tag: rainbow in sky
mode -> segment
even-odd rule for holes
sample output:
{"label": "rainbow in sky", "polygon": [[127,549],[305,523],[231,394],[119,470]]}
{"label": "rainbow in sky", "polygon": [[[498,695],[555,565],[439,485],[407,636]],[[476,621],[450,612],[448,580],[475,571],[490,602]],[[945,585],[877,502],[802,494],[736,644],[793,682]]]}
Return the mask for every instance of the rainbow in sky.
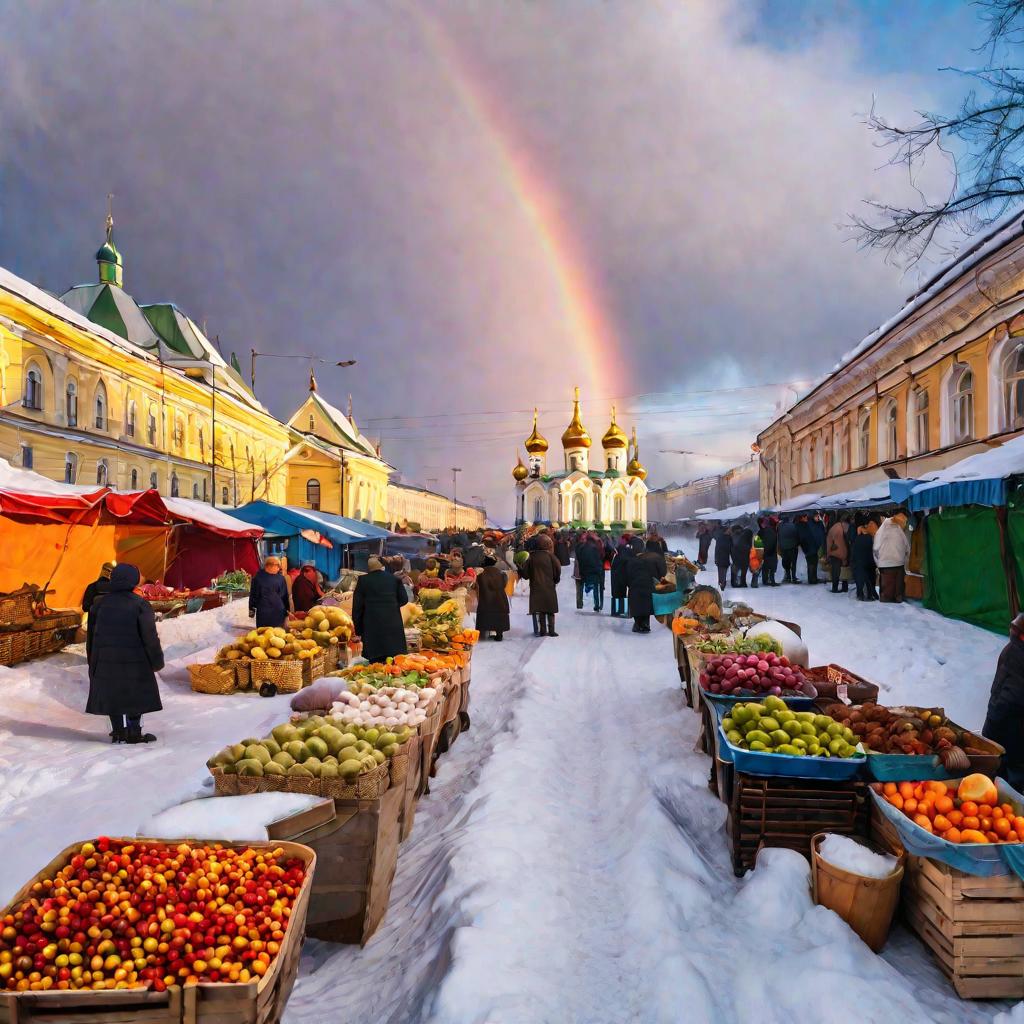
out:
{"label": "rainbow in sky", "polygon": [[502,174],[537,239],[559,293],[563,316],[578,357],[567,384],[585,383],[593,393],[606,390],[608,381],[629,382],[629,373],[623,359],[617,331],[596,287],[584,251],[567,221],[564,205],[537,166],[509,115],[442,25],[414,5],[425,39],[462,106],[484,134]]}

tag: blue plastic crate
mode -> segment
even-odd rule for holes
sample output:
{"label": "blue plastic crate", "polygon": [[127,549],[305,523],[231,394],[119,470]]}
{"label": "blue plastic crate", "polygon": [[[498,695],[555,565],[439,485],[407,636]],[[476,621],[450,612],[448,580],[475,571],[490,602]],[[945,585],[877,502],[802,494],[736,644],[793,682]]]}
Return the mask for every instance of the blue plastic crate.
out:
{"label": "blue plastic crate", "polygon": [[867,756],[867,765],[869,772],[875,780],[886,782],[942,780],[948,780],[954,777],[945,768],[937,755],[908,755],[876,753],[868,751]]}
{"label": "blue plastic crate", "polygon": [[720,758],[733,763],[736,770],[751,775],[774,777],[785,777],[840,781],[847,781],[858,777],[864,769],[866,758],[862,752],[853,758],[846,759],[788,755],[747,750],[729,742],[721,723],[728,709],[725,705],[713,704],[717,719],[717,725],[720,737]]}

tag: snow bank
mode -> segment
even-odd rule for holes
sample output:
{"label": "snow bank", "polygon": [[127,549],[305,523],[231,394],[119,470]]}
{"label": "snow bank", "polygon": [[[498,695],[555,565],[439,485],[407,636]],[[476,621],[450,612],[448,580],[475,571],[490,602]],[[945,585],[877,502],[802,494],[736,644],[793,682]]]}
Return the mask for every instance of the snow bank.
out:
{"label": "snow bank", "polygon": [[267,825],[308,809],[321,801],[320,797],[301,794],[272,792],[230,797],[217,797],[187,801],[150,817],[138,827],[137,836],[172,839],[179,838],[221,839],[232,841],[267,840]]}
{"label": "snow bank", "polygon": [[877,853],[860,843],[846,836],[829,833],[824,837],[819,845],[819,853],[822,859],[836,868],[866,877],[879,879],[888,877],[897,869],[898,859],[892,855]]}

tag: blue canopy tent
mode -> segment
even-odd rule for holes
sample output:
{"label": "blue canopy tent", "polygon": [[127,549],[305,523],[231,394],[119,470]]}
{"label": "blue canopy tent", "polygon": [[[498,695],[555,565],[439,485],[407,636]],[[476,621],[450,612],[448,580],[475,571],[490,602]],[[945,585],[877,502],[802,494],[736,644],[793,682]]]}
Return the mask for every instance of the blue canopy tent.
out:
{"label": "blue canopy tent", "polygon": [[262,501],[256,501],[231,511],[231,516],[262,527],[268,550],[283,550],[291,567],[310,560],[327,580],[338,580],[344,568],[365,569],[368,555],[380,552],[384,540],[390,536],[390,532],[374,525],[320,511],[290,506],[280,506]]}

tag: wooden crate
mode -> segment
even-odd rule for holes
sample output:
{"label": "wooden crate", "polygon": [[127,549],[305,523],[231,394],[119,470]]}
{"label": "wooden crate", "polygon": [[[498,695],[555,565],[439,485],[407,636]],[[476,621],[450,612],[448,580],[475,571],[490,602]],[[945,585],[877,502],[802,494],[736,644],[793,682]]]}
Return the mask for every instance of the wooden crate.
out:
{"label": "wooden crate", "polygon": [[[281,949],[263,978],[244,984],[201,983],[183,988],[175,985],[161,994],[147,989],[22,992],[0,991],[0,1024],[26,1024],[33,1021],[49,1024],[279,1024],[297,975],[317,861],[314,851],[307,846],[285,841],[232,843],[220,840],[185,840],[191,842],[215,843],[228,848],[282,849],[286,856],[299,858],[306,864],[306,875],[298,898],[295,902]],[[32,884],[39,878],[51,877],[79,850],[80,842],[68,847],[17,893],[5,915],[28,897]],[[133,838],[123,842],[147,842],[171,845],[177,841]]]}
{"label": "wooden crate", "polygon": [[[1014,874],[985,877],[969,875],[943,863],[908,853],[901,894],[901,911],[905,922],[923,941],[962,999],[1024,999],[1024,883]],[[872,839],[890,853],[902,848],[895,827],[876,807],[871,814]]]}
{"label": "wooden crate", "polygon": [[388,908],[400,841],[400,819],[405,797],[405,787],[393,787],[377,801],[335,801],[335,816],[332,821],[302,834],[302,842],[315,850],[318,859],[306,925],[306,935],[335,943],[365,944],[378,928]]}
{"label": "wooden crate", "polygon": [[403,787],[402,807],[400,813],[400,842],[404,842],[412,832],[417,806],[421,791],[422,773],[421,738],[417,736],[410,741],[411,745],[408,770]]}
{"label": "wooden crate", "polygon": [[842,782],[753,776],[734,770],[729,818],[729,827],[734,872],[739,876],[754,866],[758,851],[763,847],[782,847],[796,850],[810,860],[812,838],[817,832],[828,831],[849,835],[867,835],[869,830],[869,796],[866,783],[856,780]]}

